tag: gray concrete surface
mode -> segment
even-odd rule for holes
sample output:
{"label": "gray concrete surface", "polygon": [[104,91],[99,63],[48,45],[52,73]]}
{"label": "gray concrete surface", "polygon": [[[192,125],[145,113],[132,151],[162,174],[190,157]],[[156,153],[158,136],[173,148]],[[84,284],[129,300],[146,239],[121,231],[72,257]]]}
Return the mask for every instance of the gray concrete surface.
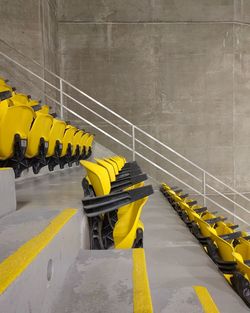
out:
{"label": "gray concrete surface", "polygon": [[132,254],[131,250],[89,251],[81,250],[74,264],[69,271],[54,307],[51,313],[80,313],[84,312],[93,313],[100,313],[133,312],[133,288],[132,275],[133,267]]}
{"label": "gray concrete surface", "polygon": [[[77,213],[62,229],[21,275],[0,297],[0,312],[7,313],[15,313],[13,312],[24,313],[30,312],[37,313],[46,313],[51,312],[51,307],[63,283],[66,274],[71,264],[75,261],[80,249],[89,247],[87,219],[83,214],[81,200],[83,196],[81,185],[81,181],[83,174],[79,168],[72,168],[60,172],[56,172],[36,177],[31,177],[16,182],[17,206],[17,211],[0,218],[0,261],[2,261],[7,257],[18,249],[22,245],[45,229],[53,218],[66,208],[74,208],[79,209]],[[50,281],[47,280],[47,269],[49,260],[52,260],[52,269],[53,275]]]}
{"label": "gray concrete surface", "polygon": [[[245,312],[249,312],[249,310],[241,299],[231,288],[223,277],[218,271],[215,265],[205,253],[201,247],[160,192],[155,189],[155,193],[149,199],[142,212],[142,220],[145,226],[144,237],[144,245],[146,254],[147,266],[152,295],[152,299],[155,312],[159,313],[174,312],[179,313],[196,312],[192,305],[195,298],[192,287],[198,285],[206,287],[211,295],[218,308],[221,313]],[[197,312],[200,312],[198,307]]]}
{"label": "gray concrete surface", "polygon": [[[37,74],[53,82],[53,79],[44,72],[43,67],[44,67],[58,74],[57,40],[56,0],[43,0],[39,1],[25,0],[14,0],[10,2],[4,0],[0,0],[0,24],[1,28],[0,45],[0,50],[26,66]],[[37,79],[33,76],[24,71],[5,59],[0,58],[0,74],[9,80],[12,85],[16,87],[19,92],[25,92],[31,95],[35,98],[47,101],[42,92],[49,90],[42,81]],[[35,65],[32,60],[36,61],[42,66],[41,68]],[[24,56],[18,53],[21,52]]]}
{"label": "gray concrete surface", "polygon": [[[248,120],[249,79],[248,70],[248,34],[250,10],[248,1],[199,1],[195,0],[143,1],[107,1],[103,2],[74,0],[74,2],[58,1],[60,71],[61,75],[123,116],[169,145],[217,176],[227,183],[243,191],[248,191],[250,187],[249,175],[244,172],[249,166],[249,145],[247,140],[250,130]],[[154,169],[151,174],[157,178],[161,175]],[[107,127],[99,120],[95,122],[102,127]],[[164,161],[156,160],[162,165]],[[84,111],[85,117],[90,115]],[[168,169],[173,169],[168,163]]]}
{"label": "gray concrete surface", "polygon": [[[79,168],[74,168],[37,177],[29,178],[16,182],[18,211],[2,218],[0,222],[0,261],[17,249],[22,244],[41,231],[60,210],[69,207],[74,207],[79,209],[78,213],[64,231],[60,233],[13,285],[0,298],[0,311],[10,313],[15,312],[16,307],[20,307],[20,313],[32,312],[36,313],[59,312],[117,312],[120,307],[121,312],[132,312],[132,298],[131,251],[98,251],[78,250],[88,247],[87,238],[86,220],[82,217],[81,204],[82,192],[80,184],[83,174]],[[217,305],[222,313],[229,313],[237,311],[248,312],[247,308],[241,300],[232,290],[217,270],[216,266],[210,260],[162,195],[157,190],[157,182],[153,181],[155,193],[149,200],[143,210],[142,218],[145,228],[144,237],[147,265],[154,309],[158,313],[169,312],[186,313],[187,309],[191,312],[202,312],[201,307],[193,290],[193,285],[201,285],[207,287]],[[48,283],[46,277],[48,260],[53,259],[54,269],[54,277],[52,282]],[[20,296],[20,288],[24,291]],[[30,285],[35,287],[30,291]],[[11,299],[16,299],[14,303]]]}
{"label": "gray concrete surface", "polygon": [[[63,282],[66,274],[70,266],[74,261],[79,251],[81,245],[80,234],[80,229],[81,219],[79,218],[79,214],[76,214],[61,230],[53,239],[38,255],[31,263],[21,274],[5,291],[0,297],[0,311],[4,313],[26,313],[30,312],[37,313],[47,313],[51,312],[51,307],[54,300],[58,293],[59,289]],[[18,241],[18,236],[22,236],[24,229],[20,229],[19,225],[12,225],[16,229],[15,238]],[[22,222],[24,228],[29,220],[30,224],[26,232],[30,231],[32,220],[26,216],[25,221],[19,220],[20,225]],[[3,243],[1,239],[1,254],[2,252],[2,245],[5,243],[11,245],[13,242],[13,238],[7,238]],[[42,216],[47,216],[43,213],[40,218],[42,219]],[[33,226],[33,227],[37,226],[36,221]],[[39,232],[39,227],[35,230]]]}
{"label": "gray concrete surface", "polygon": [[88,231],[87,220],[82,211],[82,205],[81,201],[83,197],[83,193],[81,185],[81,181],[84,175],[84,170],[81,166],[51,173],[36,177],[36,176],[28,178],[24,180],[16,181],[17,208],[23,216],[33,212],[35,214],[36,210],[46,211],[61,210],[67,208],[75,208],[79,209],[79,213],[81,216],[81,227],[79,235],[82,241],[82,247],[87,248],[89,244],[88,237]]}
{"label": "gray concrete surface", "polygon": [[7,214],[8,214],[15,211],[16,209],[16,196],[15,183],[15,179],[14,172],[12,168],[8,168],[0,170],[0,200],[1,198],[0,207],[0,218]]}

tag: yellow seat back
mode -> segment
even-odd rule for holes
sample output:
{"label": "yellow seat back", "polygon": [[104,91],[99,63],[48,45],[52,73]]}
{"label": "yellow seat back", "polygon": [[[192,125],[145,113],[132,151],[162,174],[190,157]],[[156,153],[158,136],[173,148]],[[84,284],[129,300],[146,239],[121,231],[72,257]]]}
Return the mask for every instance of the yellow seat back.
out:
{"label": "yellow seat back", "polygon": [[80,143],[81,147],[81,153],[85,152],[84,151],[85,146],[86,147],[87,140],[90,135],[88,134],[90,133],[83,133],[83,135],[82,135]]}
{"label": "yellow seat back", "polygon": [[222,222],[218,222],[217,225],[218,225],[215,229],[218,236],[229,234],[235,232],[229,227],[228,227],[226,223]]}
{"label": "yellow seat back", "polygon": [[250,260],[250,242],[244,239],[245,238],[240,238],[239,240],[238,238],[239,244],[237,244],[235,248],[235,252],[239,253],[245,261],[246,260]]}
{"label": "yellow seat back", "polygon": [[200,229],[201,234],[205,237],[210,237],[211,233],[210,235],[209,229],[212,228],[209,224],[202,219],[197,213],[193,213],[194,220],[198,225]]}
{"label": "yellow seat back", "polygon": [[77,129],[73,126],[69,125],[67,125],[65,130],[62,142],[63,145],[61,155],[62,157],[66,155],[67,153],[68,145],[71,144],[73,150],[73,138],[75,133]]}
{"label": "yellow seat back", "polygon": [[[40,109],[37,111],[41,113],[49,114],[50,108],[48,105],[42,105]],[[38,104],[38,101],[35,100],[35,103]]]}
{"label": "yellow seat back", "polygon": [[78,145],[81,153],[81,141],[83,133],[83,131],[81,130],[77,130],[73,137],[73,144],[72,155],[75,155],[77,147]]}
{"label": "yellow seat back", "polygon": [[[116,223],[113,231],[114,243],[116,249],[131,249],[136,238],[136,233],[138,228],[138,224],[141,228],[143,225],[141,221],[140,223],[140,217],[142,210],[143,207],[147,201],[148,197],[143,198],[132,203],[125,206],[127,211],[127,212],[120,217]],[[120,209],[124,209],[124,206],[123,208]]]}
{"label": "yellow seat back", "polygon": [[234,255],[233,257],[234,248],[231,243],[230,243],[218,236],[216,230],[211,227],[208,227],[208,231],[210,234],[210,236],[209,236],[215,243],[218,249],[219,253],[221,257],[224,261],[235,261]]}
{"label": "yellow seat back", "polygon": [[28,143],[25,155],[27,158],[31,158],[36,156],[38,154],[39,150],[40,143],[40,139],[43,138],[45,142],[48,142],[49,140],[50,129],[51,129],[53,122],[53,117],[50,115],[42,113],[36,112],[36,117],[33,123],[28,136]]}
{"label": "yellow seat back", "polygon": [[[0,159],[4,160],[9,158],[13,156],[13,148],[14,138],[17,133],[21,139],[27,139],[32,122],[35,116],[34,111],[30,108],[26,106],[22,106],[14,107],[16,106],[8,107],[6,104],[4,110],[0,110],[1,121],[0,124]],[[1,108],[1,103],[0,106]]]}
{"label": "yellow seat back", "polygon": [[28,105],[29,107],[29,99],[27,95],[19,93],[13,93],[12,97],[10,98],[14,105]]}
{"label": "yellow seat back", "polygon": [[238,253],[234,251],[233,254],[232,252],[233,257],[237,263],[237,270],[241,272],[245,277],[249,282],[250,280],[250,268],[246,263],[245,265],[244,260],[240,253]]}
{"label": "yellow seat back", "polygon": [[114,169],[115,173],[115,175],[118,175],[119,174],[119,170],[117,165],[116,162],[115,162],[109,158],[105,158],[104,160],[112,165]]}
{"label": "yellow seat back", "polygon": [[115,158],[121,163],[122,167],[124,166],[126,162],[123,157],[117,155],[113,158]]}
{"label": "yellow seat back", "polygon": [[115,157],[111,157],[110,159],[115,162],[117,166],[119,171],[121,170],[124,164],[123,163],[121,160]]}
{"label": "yellow seat back", "polygon": [[80,163],[85,169],[87,173],[88,179],[89,179],[94,190],[96,196],[100,196],[107,195],[110,193],[111,187],[110,180],[108,172],[104,167],[92,162],[86,161],[81,160]]}
{"label": "yellow seat back", "polygon": [[10,91],[12,94],[12,87],[5,83],[1,83],[0,86],[0,92]]}
{"label": "yellow seat back", "polygon": [[51,126],[49,137],[49,145],[47,153],[47,157],[53,156],[55,151],[56,142],[59,141],[61,144],[62,142],[66,126],[66,124],[64,121],[60,120],[54,118],[53,121],[52,128]]}
{"label": "yellow seat back", "polygon": [[88,149],[92,147],[92,144],[94,139],[94,135],[90,134],[86,141],[85,147],[86,145],[86,151],[88,151]]}
{"label": "yellow seat back", "polygon": [[99,159],[95,158],[95,160],[97,163],[97,164],[102,166],[108,171],[111,183],[112,181],[113,183],[116,179],[116,177],[114,169],[112,165],[104,160]]}

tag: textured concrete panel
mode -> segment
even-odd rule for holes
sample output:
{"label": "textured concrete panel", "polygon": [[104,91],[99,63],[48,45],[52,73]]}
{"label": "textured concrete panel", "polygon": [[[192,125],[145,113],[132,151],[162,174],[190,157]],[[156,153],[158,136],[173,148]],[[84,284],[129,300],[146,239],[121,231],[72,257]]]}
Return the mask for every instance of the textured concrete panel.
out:
{"label": "textured concrete panel", "polygon": [[[0,50],[17,61],[26,66],[37,74],[53,82],[52,77],[44,74],[43,66],[57,73],[58,72],[57,51],[57,31],[56,8],[56,0],[29,1],[18,1],[14,0],[10,2],[2,0],[0,2],[0,17],[1,35]],[[0,69],[1,75],[9,79],[12,86],[15,86],[19,92],[24,92],[31,95],[35,98],[45,101],[43,91],[46,89],[44,83],[16,65],[1,58],[0,65]],[[42,67],[35,65],[32,60],[38,62]]]}
{"label": "textured concrete panel", "polygon": [[249,23],[250,21],[250,2],[247,0],[234,0],[234,12],[235,10],[234,16],[234,20],[237,22],[244,22]]}
{"label": "textured concrete panel", "polygon": [[227,162],[220,166],[221,161],[215,169],[208,155],[211,150],[211,157],[218,151],[226,150],[227,154],[232,153],[233,135],[233,26],[229,24],[189,24],[185,25],[177,24],[115,24],[111,25],[99,24],[83,24],[59,24],[60,41],[61,75],[123,116],[143,129],[182,153],[188,155],[190,159],[197,159],[194,149],[200,149],[199,164],[228,182],[233,182],[231,156],[227,155]]}
{"label": "textured concrete panel", "polygon": [[136,1],[130,0],[125,2],[121,0],[108,0],[104,1],[90,0],[85,1],[77,0],[72,1],[62,0],[58,2],[58,16],[59,20],[68,21],[73,21],[98,22],[109,21],[128,22],[153,21],[157,22],[162,21],[211,21],[229,21],[233,19],[234,11],[234,0],[150,0]]}
{"label": "textured concrete panel", "polygon": [[0,217],[1,217],[16,210],[16,199],[15,182],[15,178],[13,169],[9,168],[10,169],[4,169],[0,170],[0,200],[1,198],[0,207]]}

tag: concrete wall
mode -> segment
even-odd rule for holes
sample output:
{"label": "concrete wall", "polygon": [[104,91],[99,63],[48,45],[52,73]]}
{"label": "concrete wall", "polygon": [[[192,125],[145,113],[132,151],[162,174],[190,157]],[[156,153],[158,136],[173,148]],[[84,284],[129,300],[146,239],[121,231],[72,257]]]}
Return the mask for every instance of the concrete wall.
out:
{"label": "concrete wall", "polygon": [[[50,79],[52,78],[45,76],[43,69],[35,65],[32,60],[38,62],[41,66],[58,73],[57,42],[57,30],[56,7],[56,0],[41,0],[37,1],[27,0],[11,0],[13,1],[0,0],[0,25],[1,29],[0,44],[1,51],[6,53],[18,61],[26,65],[36,73]],[[12,63],[6,62],[6,60],[1,58],[0,67],[1,74],[10,79],[10,83],[16,87],[20,91],[26,92],[37,98],[42,98],[42,92],[45,87],[43,83],[27,73],[21,70]],[[23,58],[21,54],[25,56]]]}
{"label": "concrete wall", "polygon": [[[184,0],[104,1],[75,1],[58,1],[60,71],[61,75],[117,112],[191,159],[229,184],[249,190],[250,186],[250,175],[247,180],[242,159],[250,147],[246,140],[250,127],[247,123],[241,124],[237,115],[237,106],[242,109],[241,98],[248,100],[244,74],[237,64],[237,51],[241,51],[247,36],[248,26],[241,26],[235,23],[236,19],[243,20],[248,18],[250,11],[247,2],[228,0]],[[241,141],[246,141],[244,148],[238,146]]]}

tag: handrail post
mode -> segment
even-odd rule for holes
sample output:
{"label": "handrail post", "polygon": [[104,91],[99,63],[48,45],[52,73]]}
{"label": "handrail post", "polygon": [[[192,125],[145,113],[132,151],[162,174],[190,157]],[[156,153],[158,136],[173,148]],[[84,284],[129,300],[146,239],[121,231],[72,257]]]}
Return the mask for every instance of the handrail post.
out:
{"label": "handrail post", "polygon": [[63,81],[61,77],[60,80],[60,116],[62,120],[64,118],[63,109]]}
{"label": "handrail post", "polygon": [[132,125],[132,149],[133,157],[133,161],[135,161],[135,127],[136,126]]}
{"label": "handrail post", "polygon": [[202,180],[202,187],[203,201],[203,205],[206,206],[206,173],[207,172],[203,171]]}

